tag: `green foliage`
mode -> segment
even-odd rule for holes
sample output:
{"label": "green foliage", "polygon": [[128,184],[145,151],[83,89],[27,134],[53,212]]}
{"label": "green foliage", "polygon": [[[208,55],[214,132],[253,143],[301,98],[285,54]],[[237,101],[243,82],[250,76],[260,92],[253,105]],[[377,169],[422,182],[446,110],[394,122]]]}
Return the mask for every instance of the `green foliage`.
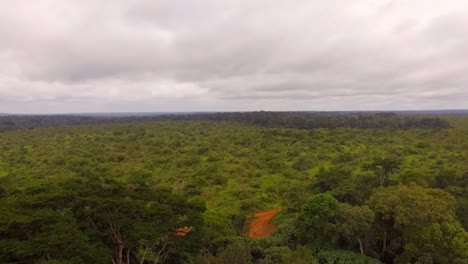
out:
{"label": "green foliage", "polygon": [[343,181],[345,181],[351,177],[351,168],[342,166],[336,166],[329,169],[321,168],[319,173],[316,176],[316,180],[315,185],[319,190],[321,192],[326,192],[331,191],[339,187]]}
{"label": "green foliage", "polygon": [[233,244],[229,246],[225,250],[216,256],[208,254],[202,256],[199,263],[206,264],[248,264],[253,263],[251,253],[249,247],[244,245]]}
{"label": "green foliage", "polygon": [[[175,196],[164,190],[153,190],[145,186],[124,185],[111,179],[102,180],[94,178],[76,178],[59,182],[45,182],[0,200],[0,207],[5,213],[0,218],[0,257],[5,260],[23,263],[32,263],[39,260],[58,261],[66,260],[70,263],[109,263],[111,259],[117,263],[139,259],[138,252],[143,246],[145,251],[153,252],[160,261],[171,258],[171,262],[182,257],[184,253],[196,253],[203,236],[203,221],[201,213],[205,210],[204,203],[186,201],[183,197]],[[185,226],[192,226],[192,232],[183,237],[176,237],[177,229]]]}
{"label": "green foliage", "polygon": [[317,257],[313,254],[312,250],[308,249],[308,248],[303,246],[299,246],[294,250],[289,252],[282,257],[282,263],[299,264],[319,264]]}
{"label": "green foliage", "polygon": [[369,206],[376,213],[376,232],[380,231],[381,235],[376,234],[377,238],[383,246],[381,254],[388,257],[395,257],[395,263],[408,263],[414,260],[429,261],[436,263],[454,263],[468,258],[468,234],[461,226],[456,217],[455,210],[455,199],[449,194],[443,191],[435,189],[427,189],[414,185],[378,189],[368,202]]}
{"label": "green foliage", "polygon": [[[122,123],[85,126],[24,130],[0,134],[0,259],[18,263],[33,263],[43,259],[45,263],[109,263],[119,250],[115,231],[125,238],[121,246],[124,260],[129,251],[131,263],[153,263],[162,259],[167,263],[196,263],[201,248],[206,258],[226,264],[230,256],[239,256],[239,263],[316,263],[320,258],[316,250],[333,249],[348,250],[379,258],[386,263],[396,262],[405,263],[463,263],[466,258],[466,234],[459,222],[467,229],[468,187],[468,129],[461,127],[450,129],[395,129],[398,118],[355,116],[347,117],[344,125],[338,125],[339,117],[330,119],[310,117],[304,127],[300,118],[259,112],[231,122],[236,116],[210,116],[225,121],[170,121]],[[242,243],[235,242],[245,233],[248,216],[262,209],[284,208],[276,221],[280,228],[272,236],[255,240],[242,239]],[[175,236],[177,229],[186,226],[196,227],[186,237]],[[344,128],[349,120],[369,128],[376,127],[380,129],[356,129]],[[284,127],[311,128],[325,126],[331,129],[296,130]],[[432,187],[445,190],[426,189],[422,187]],[[251,126],[244,123],[258,124],[262,126]]]}
{"label": "green foliage", "polygon": [[372,163],[366,166],[367,168],[372,170],[373,171],[378,175],[380,186],[388,186],[392,180],[392,177],[394,173],[400,166],[402,162],[402,159],[396,156],[389,156],[391,157],[379,158],[375,159]]}
{"label": "green foliage", "polygon": [[317,254],[318,264],[339,264],[343,263],[364,264],[378,264],[382,263],[379,260],[348,251],[322,251]]}
{"label": "green foliage", "polygon": [[464,196],[457,199],[457,214],[459,218],[461,223],[465,229],[466,230],[468,230],[468,193]]}
{"label": "green foliage", "polygon": [[5,261],[24,263],[33,263],[40,260],[57,261],[64,263],[107,263],[111,260],[109,251],[80,228],[80,224],[67,209],[58,204],[64,195],[55,188],[49,192],[42,188],[31,188],[22,193],[18,193],[0,200],[0,209],[3,213],[0,216],[0,258]]}
{"label": "green foliage", "polygon": [[[359,128],[363,129],[370,128],[400,128],[404,129],[415,128],[447,128],[451,127],[449,122],[436,116],[419,116],[415,115],[409,116],[398,115],[394,113],[350,113],[342,114],[329,112],[325,113],[295,112],[271,112],[259,111],[261,112],[238,113],[234,112],[230,113],[204,113],[194,114],[160,114],[137,116],[85,116],[56,115],[44,116],[20,116],[0,115],[0,132],[22,129],[28,129],[44,127],[55,127],[75,125],[107,124],[118,123],[126,123],[138,121],[170,121],[179,120],[192,121],[196,120],[227,121],[243,122],[244,123],[270,127],[281,127],[301,129],[332,128],[342,127]],[[119,136],[123,135],[123,131],[115,131],[114,135]],[[140,131],[139,135],[144,135],[144,131]]]}
{"label": "green foliage", "polygon": [[337,232],[343,237],[347,240],[347,244],[351,246],[355,245],[357,241],[359,245],[359,249],[361,254],[365,254],[367,238],[371,230],[371,227],[374,221],[374,212],[367,206],[353,206],[346,204],[340,204],[339,210],[337,214]]}
{"label": "green foliage", "polygon": [[213,254],[217,254],[220,250],[227,246],[231,240],[235,238],[239,234],[232,222],[228,219],[220,215],[213,212],[206,212],[204,217],[205,225],[205,235],[203,243],[206,251]]}
{"label": "green foliage", "polygon": [[335,235],[335,217],[338,211],[338,201],[332,196],[328,194],[318,194],[313,197],[302,209],[298,217],[296,224],[299,238],[304,242],[310,243],[319,248],[326,248],[331,247],[333,239]]}

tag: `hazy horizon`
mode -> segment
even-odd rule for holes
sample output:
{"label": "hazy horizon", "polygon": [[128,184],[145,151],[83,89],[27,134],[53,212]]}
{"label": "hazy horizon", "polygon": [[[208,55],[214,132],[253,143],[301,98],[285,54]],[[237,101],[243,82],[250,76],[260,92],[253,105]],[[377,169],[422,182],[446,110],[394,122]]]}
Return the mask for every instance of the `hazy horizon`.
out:
{"label": "hazy horizon", "polygon": [[464,114],[468,114],[468,108],[466,109],[428,109],[406,110],[401,109],[397,110],[332,110],[328,111],[322,110],[289,110],[279,111],[261,110],[241,111],[227,111],[223,110],[203,111],[147,111],[145,112],[137,111],[117,112],[119,111],[109,112],[51,112],[45,113],[23,112],[0,112],[0,116],[5,115],[75,115],[87,115],[94,116],[105,115],[116,116],[123,115],[127,116],[132,115],[147,115],[162,114],[160,115],[169,114],[181,114],[204,113],[231,113],[254,112],[264,111],[269,112],[300,112],[323,113],[369,113],[389,112],[400,113],[420,113],[457,114],[457,113]]}

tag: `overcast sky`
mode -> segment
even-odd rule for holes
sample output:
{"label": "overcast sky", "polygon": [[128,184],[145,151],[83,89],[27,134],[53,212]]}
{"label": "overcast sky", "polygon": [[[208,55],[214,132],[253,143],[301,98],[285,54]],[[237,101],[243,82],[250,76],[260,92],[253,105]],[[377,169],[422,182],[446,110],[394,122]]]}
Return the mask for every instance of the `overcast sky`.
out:
{"label": "overcast sky", "polygon": [[143,1],[125,0],[0,0],[0,112],[28,113],[180,111],[305,110],[380,110],[455,109],[468,108],[468,0],[285,0],[147,0]]}

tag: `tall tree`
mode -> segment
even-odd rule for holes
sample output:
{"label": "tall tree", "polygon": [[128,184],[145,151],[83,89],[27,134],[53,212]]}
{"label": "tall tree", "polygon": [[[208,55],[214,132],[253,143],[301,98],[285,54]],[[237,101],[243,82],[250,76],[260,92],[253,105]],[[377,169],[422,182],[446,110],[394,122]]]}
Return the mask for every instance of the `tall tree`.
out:
{"label": "tall tree", "polygon": [[335,234],[335,219],[338,209],[338,201],[332,196],[328,194],[319,194],[312,197],[310,201],[303,207],[298,217],[297,222],[298,235],[302,242],[306,244],[311,244],[316,247],[323,248],[332,247]]}
{"label": "tall tree", "polygon": [[47,181],[34,187],[0,199],[0,208],[8,212],[0,217],[0,256],[7,261],[26,263],[35,263],[41,260],[51,260],[75,259],[76,263],[113,263],[117,264],[142,263],[161,263],[166,260],[173,262],[181,261],[187,254],[198,253],[203,235],[203,221],[204,203],[198,200],[188,201],[186,197],[173,195],[167,190],[152,189],[147,186],[121,183],[110,179],[88,178],[78,177],[58,183],[54,181]]}
{"label": "tall tree", "polygon": [[411,263],[415,262],[428,263],[458,263],[468,260],[468,234],[461,226],[455,214],[455,199],[449,194],[441,190],[433,189],[426,189],[415,185],[384,188],[378,189],[368,202],[369,207],[375,212],[376,216],[374,239],[378,241],[375,245],[381,245],[381,255],[383,259],[397,263]]}
{"label": "tall tree", "polygon": [[337,215],[337,232],[347,240],[350,245],[355,245],[356,241],[359,245],[360,254],[364,255],[367,245],[367,239],[374,221],[374,212],[367,206],[353,206],[346,204],[340,204],[339,209]]}

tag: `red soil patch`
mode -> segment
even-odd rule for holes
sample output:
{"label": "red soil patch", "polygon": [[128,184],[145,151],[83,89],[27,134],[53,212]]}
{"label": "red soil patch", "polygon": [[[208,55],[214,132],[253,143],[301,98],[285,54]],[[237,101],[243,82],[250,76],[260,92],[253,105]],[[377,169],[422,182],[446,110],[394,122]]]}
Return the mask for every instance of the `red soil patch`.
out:
{"label": "red soil patch", "polygon": [[272,219],[280,212],[280,208],[275,210],[267,211],[258,213],[254,215],[254,219],[250,222],[250,228],[248,234],[249,237],[253,238],[257,238],[269,235],[277,229],[277,227],[272,221]]}

